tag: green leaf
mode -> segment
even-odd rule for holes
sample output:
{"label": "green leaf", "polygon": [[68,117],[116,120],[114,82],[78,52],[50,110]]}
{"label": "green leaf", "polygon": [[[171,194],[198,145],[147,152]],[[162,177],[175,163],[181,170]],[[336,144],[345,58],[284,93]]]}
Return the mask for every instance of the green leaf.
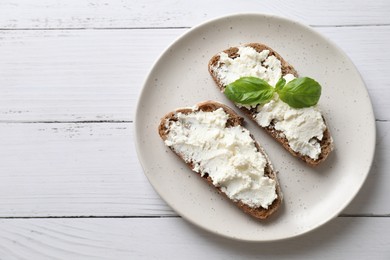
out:
{"label": "green leaf", "polygon": [[265,81],[259,78],[253,77],[243,77],[230,84],[225,88],[224,92],[227,97],[231,100],[237,103],[246,105],[263,104],[269,102],[272,98],[274,94],[275,89],[271,86]]}
{"label": "green leaf", "polygon": [[313,79],[306,77],[301,78],[297,78],[293,80],[288,83],[280,90],[278,92],[280,99],[292,107],[297,108],[309,107],[317,104],[321,94],[321,87],[319,83]]}
{"label": "green leaf", "polygon": [[282,77],[281,77],[276,84],[275,89],[278,93],[285,85],[286,83],[286,80]]}

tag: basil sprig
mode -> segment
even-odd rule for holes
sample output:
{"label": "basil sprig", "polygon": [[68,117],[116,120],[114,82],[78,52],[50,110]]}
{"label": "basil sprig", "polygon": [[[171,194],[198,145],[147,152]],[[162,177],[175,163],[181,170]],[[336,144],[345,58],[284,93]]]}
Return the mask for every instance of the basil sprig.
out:
{"label": "basil sprig", "polygon": [[227,97],[232,100],[241,104],[245,104],[252,105],[259,104],[259,102],[264,103],[269,101],[272,99],[274,92],[274,88],[265,81],[259,78],[253,77],[243,77],[230,84],[226,87],[224,92]]}
{"label": "basil sprig", "polygon": [[224,92],[229,99],[239,104],[250,105],[263,104],[267,103],[272,99],[275,92],[277,93],[282,101],[294,108],[298,108],[309,107],[317,104],[321,94],[321,87],[319,83],[313,79],[308,77],[297,78],[291,81],[286,84],[286,80],[282,76],[279,80],[274,88],[265,81],[259,78],[253,77],[243,77],[228,85],[225,89]]}

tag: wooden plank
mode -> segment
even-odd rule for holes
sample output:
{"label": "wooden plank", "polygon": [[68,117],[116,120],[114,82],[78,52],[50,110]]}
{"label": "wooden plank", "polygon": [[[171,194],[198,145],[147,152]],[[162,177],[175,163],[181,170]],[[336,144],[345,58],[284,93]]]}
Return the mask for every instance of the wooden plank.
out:
{"label": "wooden plank", "polygon": [[75,216],[84,215],[105,216],[109,215],[116,216],[128,215],[145,216],[168,215],[174,214],[170,209],[155,193],[143,173],[136,156],[131,133],[132,123],[68,124],[42,124],[0,124],[0,135],[8,138],[0,138],[0,216]]}
{"label": "wooden plank", "polygon": [[[0,120],[25,121],[58,121],[109,120],[133,120],[136,100],[144,80],[154,61],[168,44],[185,30],[120,30],[88,31],[80,31],[0,31]],[[150,41],[151,36],[159,41]]]}
{"label": "wooden plank", "polygon": [[385,0],[369,1],[361,0],[357,1],[335,0],[308,2],[303,0],[298,0],[293,2],[285,0],[281,1],[237,1],[215,0],[212,5],[206,0],[190,2],[169,0],[165,1],[146,0],[126,1],[117,0],[105,1],[96,0],[80,1],[74,0],[70,1],[50,0],[37,1],[25,0],[13,1],[9,0],[0,2],[0,28],[14,29],[27,28],[123,28],[146,27],[165,27],[192,26],[209,19],[228,14],[253,12],[273,14],[286,17],[312,25],[333,25],[390,24],[390,19],[388,15],[390,8],[390,2]]}
{"label": "wooden plank", "polygon": [[[0,31],[0,121],[51,121],[120,120],[133,121],[137,97],[148,72],[159,55],[175,38],[184,33],[186,29],[167,29],[165,30],[116,30],[12,31]],[[389,120],[390,102],[390,84],[386,77],[390,62],[390,51],[387,46],[390,39],[390,26],[382,27],[322,28],[315,28],[344,49],[355,63],[365,80],[372,99],[376,117],[382,120]]]}
{"label": "wooden plank", "polygon": [[[133,125],[129,123],[19,123],[8,124],[2,123],[0,127],[0,165],[0,217],[64,216],[177,216],[156,194],[147,180],[138,162],[133,142]],[[390,205],[388,201],[388,183],[390,183],[390,164],[388,159],[390,155],[390,122],[377,122],[378,134],[376,155],[373,167],[367,181],[356,198],[342,214],[363,215],[381,215],[390,214]]]}
{"label": "wooden plank", "polygon": [[360,259],[374,258],[379,260],[386,259],[390,256],[390,218],[338,218],[315,231],[300,237],[284,241],[269,243],[247,243],[223,238],[199,229],[180,218],[154,218],[150,219],[14,219],[0,220],[0,253],[3,259],[198,259],[206,255],[211,259],[259,259],[259,255],[265,259],[275,258],[280,259],[349,259],[354,257]]}

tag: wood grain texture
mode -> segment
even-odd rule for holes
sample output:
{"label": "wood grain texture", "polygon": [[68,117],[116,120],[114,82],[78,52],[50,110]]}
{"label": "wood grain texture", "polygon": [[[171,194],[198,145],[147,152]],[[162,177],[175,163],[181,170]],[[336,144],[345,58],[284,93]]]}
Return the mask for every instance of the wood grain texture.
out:
{"label": "wood grain texture", "polygon": [[0,206],[0,216],[117,216],[128,215],[142,216],[171,215],[175,214],[169,209],[154,192],[143,173],[137,159],[131,135],[132,124],[127,123],[69,124],[0,124],[0,135],[7,138],[0,139]]}
{"label": "wood grain texture", "polygon": [[358,259],[365,259],[374,258],[378,260],[388,259],[390,255],[390,218],[338,218],[315,231],[295,239],[271,243],[248,243],[231,240],[216,236],[200,229],[179,218],[154,218],[152,219],[31,219],[25,220],[17,219],[0,220],[0,256],[5,259],[197,259],[204,254],[210,259],[259,259],[259,255],[263,259],[349,259],[354,256]]}
{"label": "wood grain texture", "polygon": [[[7,124],[3,123],[0,127],[0,164],[0,217],[71,216],[177,216],[153,190],[146,178],[138,162],[133,142],[133,125],[129,123],[15,123]],[[376,156],[372,170],[363,188],[356,198],[342,214],[373,215],[389,215],[388,190],[390,164],[387,159],[390,155],[390,122],[377,122],[378,134]]]}
{"label": "wood grain texture", "polygon": [[[188,30],[185,29],[149,30],[96,30],[0,31],[0,121],[61,121],[110,120],[133,121],[137,97],[148,72],[163,50],[180,35]],[[390,84],[387,78],[387,70],[390,66],[390,52],[387,46],[390,39],[390,26],[366,27],[315,28],[346,51],[361,73],[371,96],[376,118],[382,120],[389,120],[390,102]],[[382,51],[372,51],[378,48]]]}
{"label": "wood grain texture", "polygon": [[189,27],[209,19],[228,14],[249,12],[266,13],[283,16],[312,25],[363,25],[390,24],[390,18],[388,14],[390,7],[390,2],[386,0],[369,1],[361,0],[356,1],[340,0],[317,1],[309,2],[304,0],[290,1],[286,0],[280,1],[267,0],[263,1],[246,0],[242,1],[234,1],[216,0],[211,3],[203,0],[194,2],[169,0],[168,1],[144,0],[125,1],[121,0],[86,0],[82,1],[74,0],[69,1],[51,0],[32,1],[28,0],[20,0],[18,1],[1,1],[0,6],[0,28],[12,29],[39,28],[107,28],[172,27]]}
{"label": "wood grain texture", "polygon": [[[184,30],[130,30],[79,31],[0,31],[0,87],[0,121],[56,121],[111,120],[133,120],[134,111],[137,97],[148,71],[162,50]],[[154,37],[159,41],[151,41],[149,37]]]}

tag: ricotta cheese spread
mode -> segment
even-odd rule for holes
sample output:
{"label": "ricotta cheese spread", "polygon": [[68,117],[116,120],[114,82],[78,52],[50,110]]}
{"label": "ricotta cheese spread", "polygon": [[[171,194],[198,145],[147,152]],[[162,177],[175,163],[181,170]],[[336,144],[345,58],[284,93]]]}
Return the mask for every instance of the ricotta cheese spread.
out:
{"label": "ricotta cheese spread", "polygon": [[[273,99],[269,102],[263,105],[259,105],[255,106],[257,112],[254,117],[261,127],[268,127],[272,124],[275,129],[282,132],[287,139],[292,150],[316,160],[321,153],[320,141],[326,128],[322,115],[317,106],[296,109],[291,107],[279,99],[279,95],[275,94]],[[269,56],[269,50],[264,50],[260,53],[251,47],[243,46],[238,48],[238,57],[232,59],[224,52],[220,53],[220,57],[219,62],[214,69],[217,73],[217,77],[225,86],[242,77],[251,76],[260,78],[268,82],[271,86],[275,86],[278,81],[282,76],[281,62],[274,56]],[[283,76],[287,83],[295,78],[291,73]],[[239,107],[244,105],[237,104]]]}
{"label": "ricotta cheese spread", "polygon": [[264,155],[256,149],[254,140],[251,137],[249,131],[241,126],[226,127],[229,116],[221,107],[213,112],[195,111],[189,114],[177,113],[176,115],[177,121],[167,121],[166,126],[168,130],[167,138],[164,143],[170,147],[177,153],[181,155],[185,162],[190,163],[194,166],[193,170],[200,173],[202,177],[209,176],[215,186],[220,188],[228,197],[234,201],[239,201],[251,207],[256,208],[261,207],[267,209],[277,197],[276,190],[276,181],[264,175],[264,171],[267,161]]}
{"label": "ricotta cheese spread", "polygon": [[257,77],[267,81],[270,85],[274,86],[282,75],[281,66],[281,62],[274,56],[269,56],[269,50],[264,50],[260,53],[251,47],[239,47],[238,53],[239,57],[232,59],[225,52],[220,53],[220,58],[219,63],[224,65],[217,68],[219,78],[224,85],[228,85],[241,77],[250,76]]}

